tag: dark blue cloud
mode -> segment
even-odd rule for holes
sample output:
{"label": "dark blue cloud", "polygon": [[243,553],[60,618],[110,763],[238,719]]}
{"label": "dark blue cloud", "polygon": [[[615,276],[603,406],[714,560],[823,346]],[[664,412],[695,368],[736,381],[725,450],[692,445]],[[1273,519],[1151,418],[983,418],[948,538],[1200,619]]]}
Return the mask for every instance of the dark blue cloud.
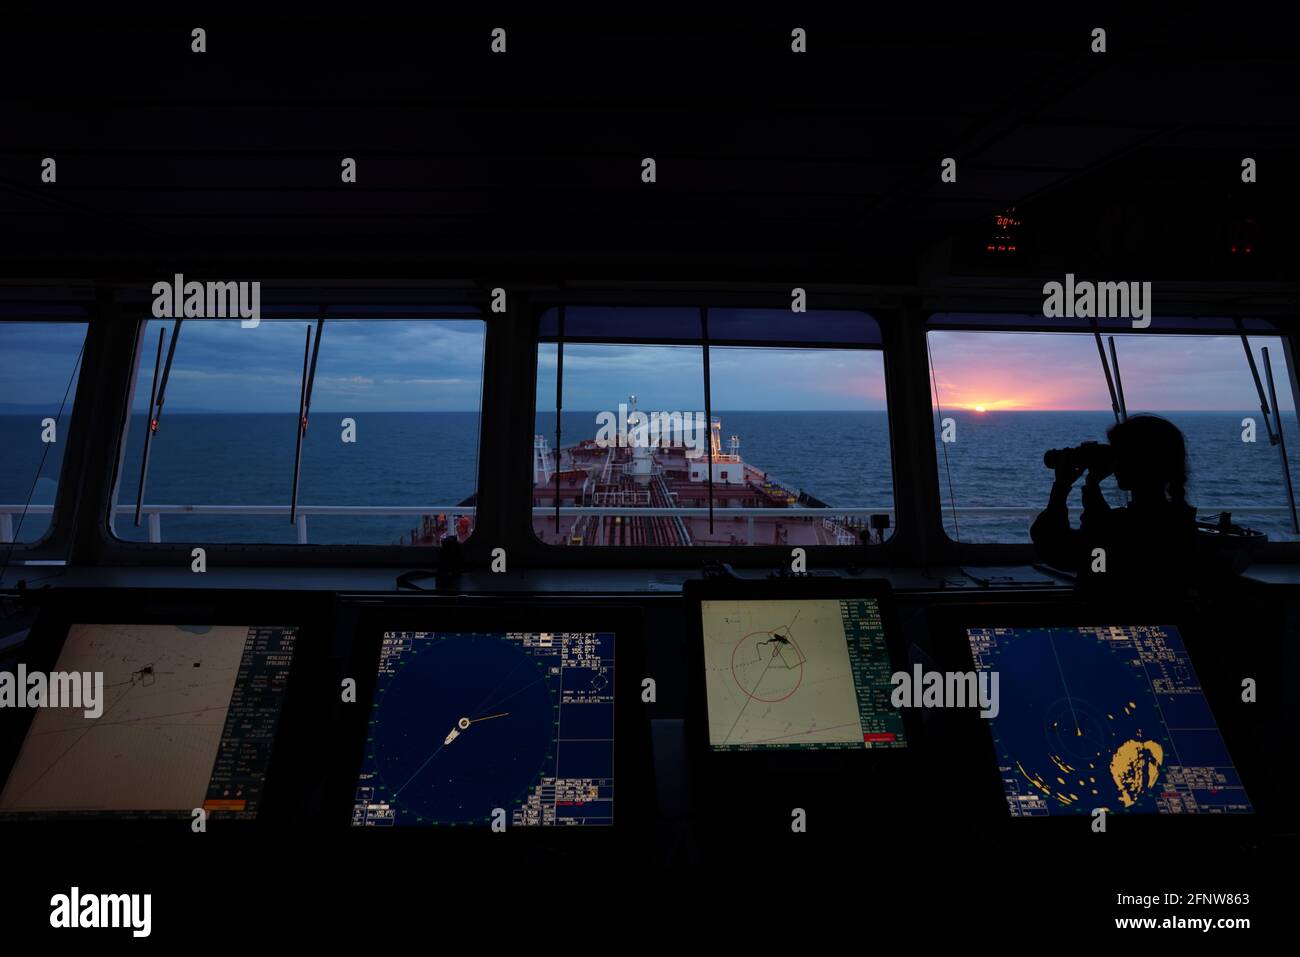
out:
{"label": "dark blue cloud", "polygon": [[[478,320],[415,321],[405,320],[333,320],[325,323],[313,394],[314,411],[463,411],[479,409],[484,345],[483,323]],[[242,328],[238,322],[194,320],[184,323],[167,393],[167,407],[175,411],[202,410],[245,412],[295,410],[298,404],[307,329],[315,325],[306,321],[262,321],[256,328]],[[171,321],[150,321],[144,337],[146,344],[137,380],[134,407],[138,412],[146,409],[157,351],[158,328],[171,328]]]}
{"label": "dark blue cloud", "polygon": [[[339,320],[326,323],[313,403],[318,412],[478,410],[481,401],[484,336],[480,321]],[[1109,403],[1093,339],[1087,335],[937,332],[930,335],[942,401],[955,406],[1004,398],[1049,408],[1109,409]],[[249,330],[232,321],[191,320],[184,325],[168,392],[169,410],[291,411],[297,407],[307,321],[265,321]],[[713,404],[717,410],[788,410],[879,409],[885,406],[881,353],[848,350],[715,348],[711,352]],[[1117,338],[1125,391],[1133,408],[1255,410],[1258,404],[1239,339],[1131,333]],[[563,402],[568,410],[612,410],[634,392],[644,409],[694,410],[703,409],[703,359],[698,346],[566,345]],[[84,337],[85,325],[61,323],[0,323],[0,406],[58,406]],[[145,331],[133,408],[144,411],[151,382],[159,328],[171,329],[171,321],[150,321]],[[1254,336],[1253,350],[1269,345],[1282,408],[1294,409],[1281,340]],[[537,392],[539,409],[553,409],[555,393],[555,346],[540,348]]]}
{"label": "dark blue cloud", "polygon": [[[44,410],[57,410],[75,370],[79,373],[78,357],[85,337],[86,327],[84,323],[0,323],[0,410],[7,406],[37,406]],[[74,394],[68,391],[68,403],[70,408]]]}

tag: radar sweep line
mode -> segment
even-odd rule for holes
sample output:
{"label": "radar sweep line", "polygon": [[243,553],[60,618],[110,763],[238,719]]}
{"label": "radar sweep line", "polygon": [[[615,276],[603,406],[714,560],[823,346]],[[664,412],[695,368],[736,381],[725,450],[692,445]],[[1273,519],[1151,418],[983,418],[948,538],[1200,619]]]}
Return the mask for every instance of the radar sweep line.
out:
{"label": "radar sweep line", "polygon": [[1065,692],[1067,703],[1069,704],[1076,728],[1076,736],[1081,738],[1082,734],[1074,707],[1072,697],[1069,691],[1067,682],[1055,647],[1054,640],[1050,632],[1048,638],[1049,644],[1052,649],[1062,683],[1062,687]]}

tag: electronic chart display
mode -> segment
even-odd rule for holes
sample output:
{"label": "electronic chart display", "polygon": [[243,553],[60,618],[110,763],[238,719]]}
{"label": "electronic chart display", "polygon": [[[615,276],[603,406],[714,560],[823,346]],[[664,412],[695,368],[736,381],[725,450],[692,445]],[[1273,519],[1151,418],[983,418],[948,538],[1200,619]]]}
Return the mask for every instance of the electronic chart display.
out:
{"label": "electronic chart display", "polygon": [[1000,674],[1000,712],[989,721],[1010,815],[1020,817],[1089,814],[1098,807],[1113,813],[1164,814],[1249,813],[1253,810],[1176,628],[1164,626],[1073,626],[1063,627],[968,628],[967,635],[977,668]]}
{"label": "electronic chart display", "polygon": [[50,679],[83,684],[83,700],[95,699],[94,708],[48,707],[37,709],[16,760],[0,793],[0,814],[105,817],[189,816],[197,808],[239,819],[257,817],[297,637],[297,628],[218,625],[208,626],[105,624],[72,624]]}
{"label": "electronic chart display", "polygon": [[391,632],[383,635],[367,735],[352,811],[353,826],[598,826],[614,824],[615,635],[593,632]]}
{"label": "electronic chart display", "polygon": [[714,751],[905,748],[903,717],[891,704],[891,667],[878,598],[780,600],[704,599],[701,606],[709,746]]}

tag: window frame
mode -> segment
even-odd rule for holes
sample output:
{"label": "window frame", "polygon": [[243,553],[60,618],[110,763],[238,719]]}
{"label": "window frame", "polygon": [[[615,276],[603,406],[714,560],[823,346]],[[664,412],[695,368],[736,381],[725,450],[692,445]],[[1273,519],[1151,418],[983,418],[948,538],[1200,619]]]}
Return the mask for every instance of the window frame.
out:
{"label": "window frame", "polygon": [[[108,519],[116,505],[121,482],[130,478],[132,463],[125,461],[133,403],[148,323],[153,319],[148,298],[135,286],[105,306],[103,322],[118,330],[112,352],[117,371],[116,390],[100,411],[108,448],[101,451],[113,464],[91,506],[95,519],[93,538],[82,552],[89,564],[170,566],[190,576],[193,548],[203,547],[209,572],[224,566],[345,567],[415,568],[436,565],[438,548],[390,544],[330,544],[134,541],[116,537]],[[395,284],[378,284],[375,290],[360,289],[345,296],[317,295],[323,305],[310,314],[301,313],[302,321],[315,320],[324,308],[326,320],[358,319],[348,311],[357,308],[368,310],[362,318],[418,321],[477,320],[485,323],[475,477],[475,528],[461,548],[465,564],[486,563],[491,548],[486,544],[498,522],[479,520],[494,513],[493,494],[480,487],[488,442],[499,411],[494,403],[490,421],[488,384],[494,364],[500,366],[509,317],[492,313],[490,291],[456,284],[442,288],[417,285],[385,295]],[[299,310],[305,296],[279,284],[263,282],[263,313],[289,305]]]}
{"label": "window frame", "polygon": [[[789,550],[774,546],[705,546],[651,549],[612,547],[591,556],[588,549],[544,546],[531,534],[531,460],[511,451],[530,444],[536,422],[517,413],[536,402],[538,319],[547,308],[560,305],[653,305],[769,309],[788,302],[789,287],[767,284],[593,282],[510,285],[505,312],[493,312],[490,282],[373,281],[312,283],[309,294],[332,304],[473,305],[485,324],[475,532],[463,552],[467,589],[510,590],[516,575],[488,575],[495,548],[505,547],[511,573],[528,570],[527,586],[583,592],[592,586],[572,571],[602,568],[616,573],[601,590],[644,594],[648,568],[699,570],[704,562],[770,570],[789,567]],[[918,569],[917,584],[931,583],[942,567],[966,564],[1029,566],[1037,560],[1032,544],[953,543],[943,531],[926,336],[939,315],[954,313],[985,316],[987,329],[1010,331],[996,317],[1035,314],[1041,307],[1040,283],[1013,281],[990,287],[975,285],[933,287],[807,286],[817,308],[866,310],[879,324],[884,367],[896,527],[886,544],[868,548],[810,547],[809,571],[887,566]],[[15,545],[12,564],[46,560],[115,575],[113,565],[170,568],[172,585],[192,588],[190,545],[121,542],[108,535],[107,514],[116,494],[121,437],[133,394],[141,335],[150,313],[149,285],[84,281],[48,293],[37,284],[0,290],[0,302],[73,302],[90,325],[72,414],[75,426],[67,448],[49,535],[39,549]],[[339,587],[356,586],[344,569],[401,570],[435,565],[436,550],[392,545],[208,545],[210,584],[289,587],[299,569],[335,568]],[[1274,288],[1249,284],[1237,289],[1178,287],[1164,292],[1162,311],[1183,316],[1223,316],[1225,295],[1267,327],[1255,333],[1277,335],[1284,341],[1293,394],[1300,397],[1300,326],[1293,325],[1294,304]],[[1270,542],[1254,558],[1255,564],[1300,563],[1300,542]],[[303,302],[303,283],[264,282],[264,301]],[[58,571],[33,569],[5,580],[46,577]],[[233,565],[267,570],[242,576],[221,573]],[[1061,331],[1061,323],[1043,319],[1043,331]],[[1287,434],[1300,444],[1300,420]],[[920,449],[916,435],[926,435],[931,451]]]}
{"label": "window frame", "polygon": [[[41,572],[14,571],[18,569],[65,565],[71,562],[81,489],[85,481],[87,430],[80,426],[88,419],[86,409],[93,407],[95,388],[100,372],[89,361],[98,342],[89,291],[84,289],[53,289],[43,296],[40,289],[30,289],[11,297],[9,290],[0,293],[0,327],[9,324],[76,324],[86,326],[78,365],[76,387],[69,394],[60,428],[65,435],[58,440],[65,444],[48,527],[40,538],[29,542],[0,543],[0,567],[9,566],[0,587],[8,588],[18,581],[41,576]],[[36,310],[34,315],[22,315],[26,309]]]}
{"label": "window frame", "polygon": [[[880,352],[882,359],[894,515],[889,537],[882,545],[862,546],[824,545],[804,546],[809,570],[854,566],[866,567],[901,563],[918,550],[920,529],[899,521],[902,516],[912,514],[907,472],[900,472],[898,429],[902,428],[893,382],[898,376],[894,365],[903,359],[902,350],[896,349],[901,323],[897,305],[873,296],[808,291],[817,298],[816,310],[861,312],[878,326],[881,341],[878,346],[774,340],[769,342],[708,337],[708,346]],[[531,461],[521,455],[525,493],[514,511],[522,528],[526,561],[530,567],[589,567],[594,564],[616,568],[700,568],[703,564],[723,563],[739,567],[789,567],[793,546],[759,545],[624,546],[620,545],[581,546],[551,545],[539,540],[533,531]],[[528,447],[536,420],[539,361],[542,345],[554,345],[559,338],[541,335],[542,317],[551,309],[578,306],[717,309],[788,309],[788,288],[778,294],[722,296],[703,292],[656,292],[648,296],[570,293],[536,296],[531,303],[528,383],[531,387]],[[620,337],[565,336],[564,344],[705,346],[702,339],[649,337],[647,342]]]}
{"label": "window frame", "polygon": [[[1086,320],[1049,319],[1032,310],[1041,306],[1041,299],[1031,303],[1019,298],[996,307],[969,308],[953,303],[926,303],[923,320],[916,324],[915,335],[919,337],[927,395],[924,401],[929,414],[931,455],[926,456],[925,468],[935,476],[926,496],[927,542],[931,561],[993,565],[1034,565],[1040,562],[1033,542],[958,542],[949,536],[942,512],[942,467],[936,441],[931,372],[928,360],[929,332],[954,331],[976,333],[1057,333],[1092,334]],[[1282,316],[1266,315],[1267,310],[1252,308],[1240,314],[1247,337],[1276,337],[1282,344],[1282,359],[1296,405],[1292,424],[1282,423],[1287,436],[1300,448],[1300,370],[1296,361],[1300,354],[1300,337]],[[1180,323],[1172,328],[1160,328],[1161,317],[1154,317],[1150,329],[1137,331],[1155,335],[1223,337],[1237,335],[1220,301],[1172,301],[1162,309],[1166,323]],[[1300,541],[1267,541],[1254,556],[1251,564],[1300,562]],[[1100,320],[1102,334],[1134,331],[1129,320]],[[1023,325],[1009,325],[1005,320],[1009,315],[1024,319]],[[1298,509],[1300,505],[1300,475],[1294,474]],[[962,322],[944,321],[945,316],[962,316]]]}

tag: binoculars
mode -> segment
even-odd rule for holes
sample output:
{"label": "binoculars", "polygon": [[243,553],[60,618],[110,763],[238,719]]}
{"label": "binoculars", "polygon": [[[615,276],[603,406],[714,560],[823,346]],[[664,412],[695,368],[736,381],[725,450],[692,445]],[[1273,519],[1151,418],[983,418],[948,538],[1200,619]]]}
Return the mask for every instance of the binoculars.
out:
{"label": "binoculars", "polygon": [[1113,468],[1113,450],[1108,444],[1088,440],[1075,447],[1048,450],[1043,457],[1044,465],[1052,470],[1073,467],[1080,470],[1094,471],[1100,473],[1109,473]]}

